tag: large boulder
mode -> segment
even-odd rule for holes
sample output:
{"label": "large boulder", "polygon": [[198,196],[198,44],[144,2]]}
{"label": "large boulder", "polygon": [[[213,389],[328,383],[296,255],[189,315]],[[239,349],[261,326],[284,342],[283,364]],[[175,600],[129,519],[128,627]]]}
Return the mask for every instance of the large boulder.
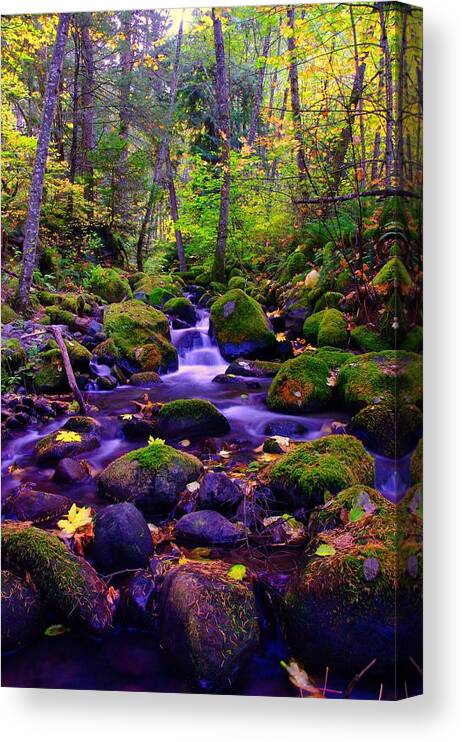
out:
{"label": "large boulder", "polygon": [[414,448],[422,433],[422,412],[414,405],[402,405],[396,410],[391,408],[387,405],[381,403],[365,406],[351,420],[346,431],[359,438],[365,446],[376,453],[389,457],[403,456]]}
{"label": "large boulder", "polygon": [[[177,352],[170,342],[169,322],[165,315],[158,310],[148,306],[141,301],[133,300],[109,305],[104,311],[104,329],[108,336],[114,343],[119,354],[128,359],[135,362],[142,370],[163,371],[177,369]],[[148,345],[154,346],[159,355],[158,368],[150,368],[137,360],[137,351]]]}
{"label": "large boulder", "polygon": [[190,326],[195,325],[196,317],[195,307],[189,299],[185,297],[174,297],[166,302],[163,307],[163,311],[169,316],[181,320]]}
{"label": "large boulder", "polygon": [[230,546],[234,545],[243,537],[244,533],[243,527],[239,527],[231,522],[218,512],[211,510],[200,510],[185,514],[179,519],[175,526],[175,534],[176,540],[188,544],[198,546]]}
{"label": "large boulder", "polygon": [[259,639],[259,628],[256,604],[252,590],[247,582],[233,579],[228,574],[230,565],[219,562],[193,562],[170,570],[164,582],[159,609],[160,619],[160,643],[172,656],[192,685],[204,691],[222,691],[230,687],[250,656],[257,647]]}
{"label": "large boulder", "polygon": [[301,506],[308,508],[323,504],[326,497],[335,494],[341,490],[358,483],[372,485],[374,481],[374,460],[366,451],[360,441],[349,435],[333,435],[297,445],[265,469],[260,476],[262,482],[267,485],[285,502],[296,507]]}
{"label": "large boulder", "polygon": [[19,521],[26,521],[37,524],[44,523],[53,519],[55,520],[66,513],[72,505],[72,500],[64,495],[34,490],[28,488],[20,487],[17,491],[8,496],[2,508],[2,514],[4,518]]}
{"label": "large boulder", "polygon": [[402,351],[391,350],[378,353],[369,353],[357,356],[343,365],[338,376],[337,389],[341,399],[347,409],[357,411],[365,406],[382,402],[392,409],[401,404],[420,404],[422,399],[422,359],[419,355]]}
{"label": "large boulder", "polygon": [[353,328],[350,334],[355,346],[356,347],[365,353],[372,352],[378,352],[389,349],[391,347],[388,341],[383,338],[377,331],[365,325],[361,325]]}
{"label": "large boulder", "polygon": [[345,348],[348,341],[347,323],[341,312],[334,308],[319,311],[309,316],[306,320],[303,327],[303,334],[305,339],[313,345],[322,346],[329,346],[341,348]]}
{"label": "large boulder", "polygon": [[2,548],[2,556],[5,567],[13,571],[19,570],[23,573],[29,573],[44,603],[65,623],[88,634],[101,635],[110,629],[112,622],[112,612],[106,585],[87,561],[71,552],[57,536],[36,527],[22,524],[4,523],[1,530]]}
{"label": "large boulder", "polygon": [[259,303],[239,289],[234,289],[229,291],[215,301],[211,307],[211,324],[222,354],[227,360],[233,360],[240,357],[251,358],[264,358],[275,355],[277,344],[275,336]]}
{"label": "large boulder", "polygon": [[32,582],[21,578],[6,570],[2,570],[1,575],[1,636],[2,652],[7,652],[18,649],[34,640],[40,631],[42,618],[42,609],[40,599],[36,589]]}
{"label": "large boulder", "polygon": [[39,463],[44,464],[55,463],[61,459],[73,457],[92,450],[100,446],[100,424],[94,418],[77,415],[69,418],[62,427],[38,440],[35,446],[35,452]]}
{"label": "large boulder", "polygon": [[299,414],[321,410],[328,405],[332,397],[332,388],[328,383],[330,375],[330,369],[324,361],[314,357],[308,353],[304,353],[299,356],[285,362],[273,380],[269,389],[266,401],[268,407],[272,410]]}
{"label": "large boulder", "polygon": [[224,514],[231,514],[236,508],[242,499],[243,494],[239,486],[223,472],[215,472],[211,471],[206,473],[201,482],[197,495],[196,504],[199,509],[210,510],[215,510]]}
{"label": "large boulder", "polygon": [[112,268],[104,268],[100,266],[95,266],[88,280],[88,286],[89,290],[105,302],[110,303],[120,302],[124,300],[132,298],[132,292],[128,281],[116,270]]}
{"label": "large boulder", "polygon": [[149,528],[141,512],[130,501],[107,506],[98,512],[94,519],[94,538],[90,544],[89,553],[96,567],[100,572],[109,573],[138,568],[145,566],[153,551],[153,544]]}
{"label": "large boulder", "polygon": [[230,426],[226,418],[211,402],[200,399],[179,399],[165,404],[159,412],[157,420],[157,428],[159,435],[172,440],[180,439],[190,436],[219,436],[229,432]]}
{"label": "large boulder", "polygon": [[197,481],[203,470],[202,462],[194,456],[179,451],[165,444],[155,443],[146,447],[137,449],[114,460],[100,474],[98,480],[100,490],[104,495],[117,502],[131,501],[149,516],[165,513],[174,507],[180,494],[190,482]]}

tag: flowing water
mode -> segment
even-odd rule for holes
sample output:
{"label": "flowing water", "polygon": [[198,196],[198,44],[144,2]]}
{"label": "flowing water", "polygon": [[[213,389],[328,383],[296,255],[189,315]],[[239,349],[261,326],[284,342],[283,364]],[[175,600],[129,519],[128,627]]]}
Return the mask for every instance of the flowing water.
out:
{"label": "flowing water", "polygon": [[[302,423],[306,429],[297,439],[310,440],[330,433],[333,422],[346,423],[349,418],[337,411],[301,416],[286,415],[269,411],[264,403],[270,379],[244,379],[236,384],[221,384],[212,381],[217,376],[224,373],[228,365],[209,333],[209,312],[198,308],[196,326],[185,329],[171,329],[171,338],[179,353],[179,370],[163,376],[163,384],[146,390],[125,385],[110,391],[89,390],[86,394],[87,401],[100,409],[94,413],[102,424],[103,434],[101,447],[84,456],[96,474],[116,457],[143,444],[126,441],[121,432],[121,415],[138,411],[134,403],[147,393],[151,400],[163,402],[183,398],[202,398],[211,401],[228,419],[232,430],[220,440],[234,444],[234,462],[247,463],[256,456],[253,451],[266,437],[265,430],[269,423]],[[118,629],[108,638],[99,643],[71,634],[51,638],[45,636],[29,648],[4,658],[2,674],[3,684],[12,686],[179,692],[187,691],[183,678],[178,675],[160,649],[153,635]],[[275,621],[263,618],[263,642],[242,679],[229,690],[234,694],[287,696],[299,694],[289,683],[285,672],[279,665],[280,659],[287,659],[287,652]],[[37,468],[32,452],[37,439],[61,426],[65,420],[59,419],[47,425],[36,425],[5,442],[2,463],[3,498],[20,484],[27,483],[47,491],[63,492],[63,486],[52,482],[53,469]],[[396,462],[376,455],[376,487],[391,501],[399,501],[408,486],[409,455]],[[98,494],[95,483],[91,481],[67,486],[64,493],[80,504],[88,504],[97,509],[107,504]],[[352,696],[362,697],[371,693],[367,683],[361,683]],[[93,363],[93,372],[108,376],[111,370],[107,367]],[[189,453],[203,452],[200,442],[192,441]],[[10,469],[13,464],[20,468],[13,474]]]}

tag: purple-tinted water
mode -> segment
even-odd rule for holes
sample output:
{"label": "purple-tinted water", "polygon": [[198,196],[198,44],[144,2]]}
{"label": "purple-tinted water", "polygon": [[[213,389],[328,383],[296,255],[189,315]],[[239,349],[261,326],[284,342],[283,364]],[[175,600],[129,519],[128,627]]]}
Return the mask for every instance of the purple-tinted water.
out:
{"label": "purple-tinted water", "polygon": [[[232,456],[241,462],[248,462],[256,455],[253,450],[266,438],[264,431],[269,422],[295,422],[304,424],[306,431],[297,438],[311,440],[330,433],[333,422],[346,423],[349,417],[338,412],[298,416],[286,415],[269,411],[264,403],[270,379],[247,379],[233,386],[213,383],[214,377],[225,372],[227,365],[209,334],[209,316],[207,310],[198,310],[198,320],[195,327],[171,331],[172,340],[179,353],[179,367],[176,372],[164,376],[162,385],[147,390],[124,385],[108,392],[91,391],[86,394],[88,403],[100,408],[96,415],[103,426],[102,446],[84,456],[96,473],[100,472],[111,460],[142,444],[126,441],[121,432],[121,415],[138,411],[134,402],[147,393],[151,400],[163,402],[183,398],[204,398],[215,404],[229,420],[231,431],[222,440],[241,444]],[[101,642],[90,641],[73,633],[53,638],[44,636],[32,646],[2,659],[2,683],[7,686],[120,690],[164,692],[183,692],[187,690],[183,679],[160,649],[155,636],[145,633],[118,630]],[[62,418],[47,425],[36,425],[5,442],[2,460],[3,498],[21,483],[32,483],[38,489],[63,493],[63,486],[52,482],[53,469],[36,467],[33,451],[36,440],[64,424]],[[279,665],[280,659],[288,659],[288,649],[275,633],[266,636],[260,649],[252,659],[245,675],[227,692],[246,695],[297,696],[298,692],[289,682],[285,670]],[[397,462],[376,455],[376,486],[391,501],[400,500],[408,485],[409,456]],[[95,483],[91,481],[67,486],[64,493],[80,504],[88,504],[97,509],[107,503],[99,497]],[[353,697],[373,697],[368,677],[354,690]],[[336,690],[344,689],[350,678],[339,678],[328,683]],[[193,454],[201,444],[193,441],[189,449]],[[12,464],[20,468],[14,473],[8,473]],[[259,384],[259,388],[249,388],[250,381]],[[318,668],[322,677],[325,668]],[[336,699],[339,694],[328,694]]]}

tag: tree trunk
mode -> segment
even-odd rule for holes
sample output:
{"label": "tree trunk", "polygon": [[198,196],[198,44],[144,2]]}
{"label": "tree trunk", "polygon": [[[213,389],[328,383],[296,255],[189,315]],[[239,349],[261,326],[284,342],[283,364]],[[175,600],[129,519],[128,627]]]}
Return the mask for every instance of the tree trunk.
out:
{"label": "tree trunk", "polygon": [[256,87],[253,111],[247,142],[249,146],[252,146],[256,137],[258,126],[264,83],[264,79],[266,67],[266,62],[269,52],[271,38],[271,34],[269,32],[264,39],[262,58],[265,58],[259,71],[257,87]]}
{"label": "tree trunk", "polygon": [[393,126],[394,122],[393,109],[393,81],[391,56],[387,33],[386,19],[383,6],[383,3],[378,3],[377,8],[379,15],[381,30],[381,39],[380,44],[384,55],[385,71],[386,114],[385,154],[385,184],[387,187],[391,184],[391,180],[394,154],[393,149]]}
{"label": "tree trunk", "polygon": [[77,385],[74,373],[67,349],[62,336],[61,330],[57,325],[52,325],[50,329],[57,343],[62,356],[64,366],[69,385],[79,406],[79,410],[82,415],[87,415],[87,410],[86,405],[82,394]]}
{"label": "tree trunk", "polygon": [[397,123],[397,158],[396,156],[397,181],[400,188],[404,187],[404,129],[403,125],[404,117],[404,101],[407,100],[407,82],[408,78],[406,64],[407,38],[407,26],[409,7],[406,5],[401,8],[402,16],[402,26],[401,45],[399,51],[398,80],[397,107],[396,119]]}
{"label": "tree trunk", "polygon": [[[363,96],[361,91],[357,107],[358,111],[358,115],[361,150],[361,159],[360,164],[362,175],[360,182],[361,189],[365,187],[366,161],[365,134],[364,119],[364,114],[363,110],[364,104]],[[350,4],[350,16],[352,28],[355,60],[355,75],[360,75],[360,58],[357,38],[356,23],[354,17],[353,8]],[[366,58],[364,54],[363,59]]]}
{"label": "tree trunk", "polygon": [[185,257],[182,234],[177,225],[179,217],[178,212],[178,207],[177,196],[172,172],[172,168],[169,149],[166,154],[166,172],[168,184],[171,212],[171,216],[174,224],[175,232],[176,245],[179,262],[180,271],[186,271],[187,267]]}
{"label": "tree trunk", "polygon": [[230,144],[231,132],[229,102],[229,87],[225,62],[224,42],[220,15],[216,15],[216,11],[213,7],[212,12],[216,62],[216,99],[219,116],[220,150],[219,160],[223,175],[220,193],[220,201],[216,248],[213,270],[213,279],[223,283],[225,279],[225,262],[229,216],[231,175],[230,170]]}
{"label": "tree trunk", "polygon": [[90,30],[92,19],[90,12],[82,15],[81,25],[82,45],[83,63],[84,73],[82,85],[82,105],[83,109],[82,122],[82,130],[83,160],[82,169],[86,176],[86,181],[84,193],[85,197],[88,201],[93,203],[94,197],[93,166],[89,157],[95,147],[94,124],[94,78],[95,70],[94,66],[93,47],[90,35]]}
{"label": "tree trunk", "polygon": [[344,172],[344,163],[349,143],[352,139],[353,131],[353,126],[357,107],[362,95],[364,77],[366,66],[364,62],[357,67],[350,97],[347,108],[347,124],[342,130],[338,144],[333,156],[333,172],[331,180],[331,189],[333,195],[337,195],[338,191]]}
{"label": "tree trunk", "polygon": [[45,172],[55,105],[58,93],[66,41],[71,18],[71,14],[60,14],[58,24],[54,48],[47,79],[41,126],[36,151],[29,195],[28,209],[23,247],[22,272],[19,291],[19,304],[22,309],[26,309],[29,304],[29,296],[33,271],[35,266],[39,227]]}
{"label": "tree trunk", "polygon": [[[74,66],[72,96],[72,136],[69,157],[69,181],[74,184],[77,172],[78,142],[79,118],[79,85],[80,63],[80,42],[78,28],[74,19],[72,34],[74,45]],[[70,217],[72,217],[74,205],[73,200],[73,194],[70,193],[68,199],[68,212]]]}
{"label": "tree trunk", "polygon": [[293,122],[295,137],[298,143],[296,152],[298,176],[300,184],[301,195],[303,201],[307,193],[307,173],[304,152],[304,141],[302,127],[301,106],[299,90],[298,69],[296,62],[295,25],[295,6],[289,6],[287,13],[291,34],[288,38],[288,50],[290,54],[289,77],[292,111]]}

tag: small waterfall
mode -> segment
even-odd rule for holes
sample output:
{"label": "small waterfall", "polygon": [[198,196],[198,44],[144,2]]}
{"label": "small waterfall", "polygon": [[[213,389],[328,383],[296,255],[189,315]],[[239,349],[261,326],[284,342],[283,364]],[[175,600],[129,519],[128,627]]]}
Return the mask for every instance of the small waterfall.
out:
{"label": "small waterfall", "polygon": [[207,369],[211,378],[217,374],[224,372],[228,364],[222,357],[218,347],[209,334],[209,313],[207,309],[197,308],[197,323],[192,327],[181,329],[171,329],[172,342],[178,351],[179,359],[179,369],[177,373],[193,370],[200,374],[202,367]]}

